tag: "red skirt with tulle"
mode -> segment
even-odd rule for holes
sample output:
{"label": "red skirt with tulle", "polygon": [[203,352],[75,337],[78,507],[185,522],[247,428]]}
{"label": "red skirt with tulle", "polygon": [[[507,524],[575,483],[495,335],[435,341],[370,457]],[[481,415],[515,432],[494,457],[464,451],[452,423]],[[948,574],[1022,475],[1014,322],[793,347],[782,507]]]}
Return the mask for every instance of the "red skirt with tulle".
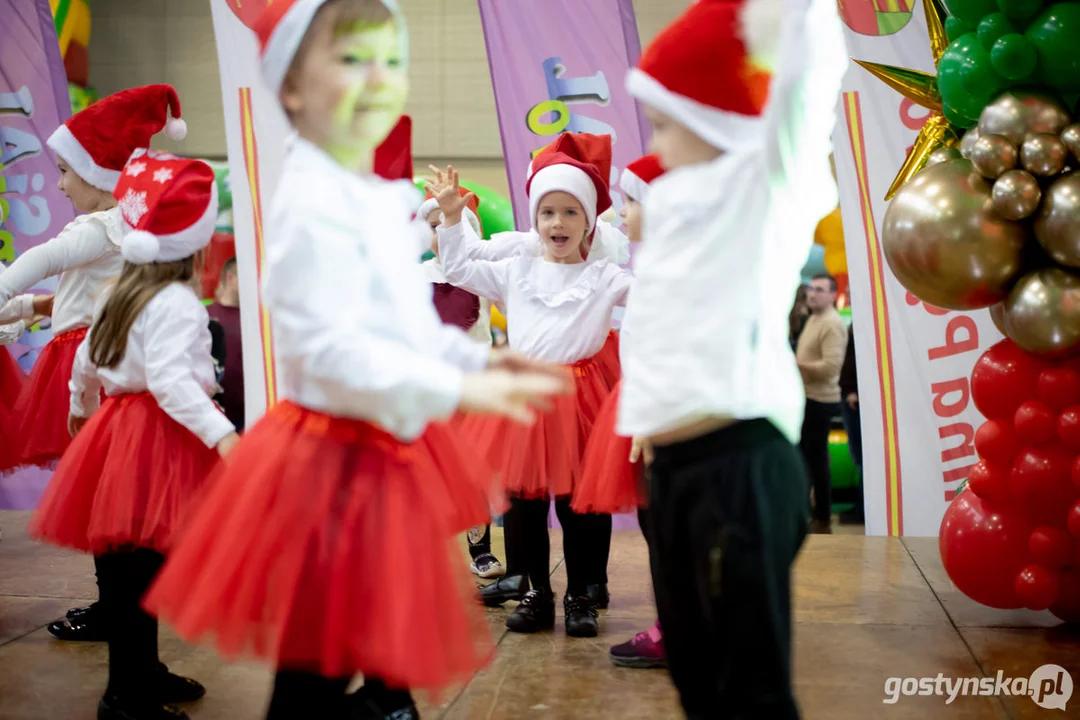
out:
{"label": "red skirt with tulle", "polygon": [[97,554],[129,545],[167,553],[218,459],[218,454],[164,412],[150,393],[110,396],[90,418],[62,458],[37,508],[30,534],[46,542]]}
{"label": "red skirt with tulle", "polygon": [[18,428],[13,413],[13,409],[26,382],[26,376],[7,347],[0,347],[0,474],[20,466],[20,446]]}
{"label": "red skirt with tulle", "polygon": [[58,334],[47,344],[40,354],[13,410],[13,416],[19,428],[21,446],[20,457],[23,464],[51,467],[68,448],[72,439],[68,431],[68,421],[70,406],[70,394],[69,387],[75,356],[79,346],[88,333],[87,327]]}
{"label": "red skirt with tulle", "polygon": [[494,648],[455,539],[457,532],[488,520],[488,508],[474,464],[462,455],[454,434],[432,425],[421,439],[407,445],[367,422],[332,417],[282,401],[248,432],[213,478],[209,491],[145,600],[146,607],[191,642],[210,636],[220,654],[227,658],[250,654],[281,667],[341,678],[358,673],[380,678],[390,686],[434,690],[464,680],[488,663]]}
{"label": "red skirt with tulle", "polygon": [[580,475],[582,458],[600,408],[620,375],[617,334],[611,333],[603,348],[594,356],[570,365],[575,381],[575,393],[554,398],[552,409],[538,414],[535,424],[526,425],[499,416],[462,414],[455,417],[455,426],[461,437],[486,459],[495,471],[491,502],[499,509],[505,508],[505,497],[532,499],[570,496]]}
{"label": "red skirt with tulle", "polygon": [[609,514],[635,511],[647,504],[644,481],[644,468],[642,462],[630,463],[629,458],[632,445],[632,439],[616,435],[615,430],[620,384],[618,383],[605,401],[597,418],[585,452],[580,481],[575,486],[571,507],[575,512]]}

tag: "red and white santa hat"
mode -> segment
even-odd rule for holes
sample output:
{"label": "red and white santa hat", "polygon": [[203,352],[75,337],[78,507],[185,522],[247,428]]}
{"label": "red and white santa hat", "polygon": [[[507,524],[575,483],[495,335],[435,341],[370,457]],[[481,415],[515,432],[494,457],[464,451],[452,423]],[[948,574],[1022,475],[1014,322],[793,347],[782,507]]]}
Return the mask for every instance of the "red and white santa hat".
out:
{"label": "red and white santa hat", "polygon": [[532,227],[537,229],[537,213],[542,198],[550,193],[559,191],[568,193],[577,199],[583,207],[588,220],[588,233],[592,233],[596,226],[596,218],[612,206],[607,179],[610,175],[612,159],[612,144],[610,135],[596,135],[584,133],[563,133],[550,145],[535,157],[532,163],[532,171],[526,185],[526,191],[529,198]]}
{"label": "red and white santa hat", "polygon": [[783,0],[697,0],[647,47],[638,64],[627,76],[627,89],[633,96],[679,122],[717,149],[731,151],[758,144],[762,135],[762,119],[779,50]]}
{"label": "red and white santa hat", "polygon": [[141,148],[132,154],[113,193],[128,229],[121,243],[121,252],[126,261],[137,264],[177,261],[191,256],[208,245],[213,235],[218,213],[218,194],[213,170],[206,162],[180,158],[172,154]]}
{"label": "red and white santa hat", "polygon": [[124,90],[100,100],[71,117],[50,136],[47,143],[84,181],[101,190],[112,191],[120,178],[120,172],[131,155],[138,148],[149,146],[151,138],[160,131],[173,140],[183,139],[186,134],[186,124],[181,118],[181,109],[176,91],[167,84],[156,84]]}
{"label": "red and white santa hat", "polygon": [[627,196],[639,202],[644,202],[647,195],[649,185],[656,179],[663,175],[665,171],[660,162],[659,156],[654,153],[640,157],[627,165],[620,178],[620,187]]}
{"label": "red and white santa hat", "polygon": [[[276,96],[279,92],[297,51],[306,33],[317,13],[329,0],[278,0],[270,3],[256,21],[254,29],[260,44],[260,55],[261,73],[265,82]],[[403,48],[407,48],[407,33],[402,15],[396,0],[381,0],[382,4],[391,12],[402,36]]]}
{"label": "red and white santa hat", "polygon": [[402,180],[413,181],[414,173],[412,150],[412,121],[410,115],[402,115],[395,126],[375,151],[373,161],[373,172],[378,176],[386,180]]}
{"label": "red and white santa hat", "polygon": [[[467,198],[467,205],[462,214],[464,219],[468,222],[478,236],[483,238],[483,230],[478,214],[479,198],[464,187],[459,187],[460,196]],[[418,218],[425,221],[430,213],[439,209],[439,204],[429,191],[416,214]]]}

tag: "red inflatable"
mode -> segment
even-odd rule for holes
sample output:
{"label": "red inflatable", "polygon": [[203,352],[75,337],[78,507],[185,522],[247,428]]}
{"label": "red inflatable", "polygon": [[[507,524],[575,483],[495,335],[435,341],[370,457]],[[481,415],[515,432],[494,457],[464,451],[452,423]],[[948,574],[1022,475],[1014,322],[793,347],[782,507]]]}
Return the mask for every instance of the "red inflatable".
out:
{"label": "red inflatable", "polygon": [[953,583],[967,596],[984,605],[1004,609],[1015,609],[1023,605],[1014,588],[1017,575],[1029,562],[1028,544],[1031,528],[1016,512],[1011,513],[992,508],[972,492],[965,491],[958,494],[945,512],[939,536],[939,548],[945,569]]}

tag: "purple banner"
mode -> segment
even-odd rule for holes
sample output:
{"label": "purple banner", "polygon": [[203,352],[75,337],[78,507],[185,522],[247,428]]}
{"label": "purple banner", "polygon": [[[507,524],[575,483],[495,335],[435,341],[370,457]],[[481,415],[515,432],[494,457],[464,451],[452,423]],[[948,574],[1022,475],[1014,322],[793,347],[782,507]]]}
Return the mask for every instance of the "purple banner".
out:
{"label": "purple banner", "polygon": [[627,71],[636,64],[641,51],[632,0],[478,0],[486,43],[516,224],[521,231],[531,226],[525,189],[529,163],[538,151],[550,144],[562,131],[612,135],[614,150],[611,184],[616,213],[623,203],[617,180],[626,164],[645,153],[646,125],[632,97],[624,89]]}

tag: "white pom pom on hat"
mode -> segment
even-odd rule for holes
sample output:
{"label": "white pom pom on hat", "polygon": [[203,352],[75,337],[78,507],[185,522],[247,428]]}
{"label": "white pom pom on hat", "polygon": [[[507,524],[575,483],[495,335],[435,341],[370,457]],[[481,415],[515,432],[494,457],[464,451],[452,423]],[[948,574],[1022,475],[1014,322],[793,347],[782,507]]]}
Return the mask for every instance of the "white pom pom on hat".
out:
{"label": "white pom pom on hat", "polygon": [[154,262],[160,250],[160,244],[158,238],[151,233],[140,230],[133,230],[124,237],[121,244],[121,253],[126,261],[136,264],[148,264]]}
{"label": "white pom pom on hat", "polygon": [[164,129],[164,134],[170,139],[178,141],[184,139],[187,133],[187,122],[180,118],[170,118],[167,122]]}

